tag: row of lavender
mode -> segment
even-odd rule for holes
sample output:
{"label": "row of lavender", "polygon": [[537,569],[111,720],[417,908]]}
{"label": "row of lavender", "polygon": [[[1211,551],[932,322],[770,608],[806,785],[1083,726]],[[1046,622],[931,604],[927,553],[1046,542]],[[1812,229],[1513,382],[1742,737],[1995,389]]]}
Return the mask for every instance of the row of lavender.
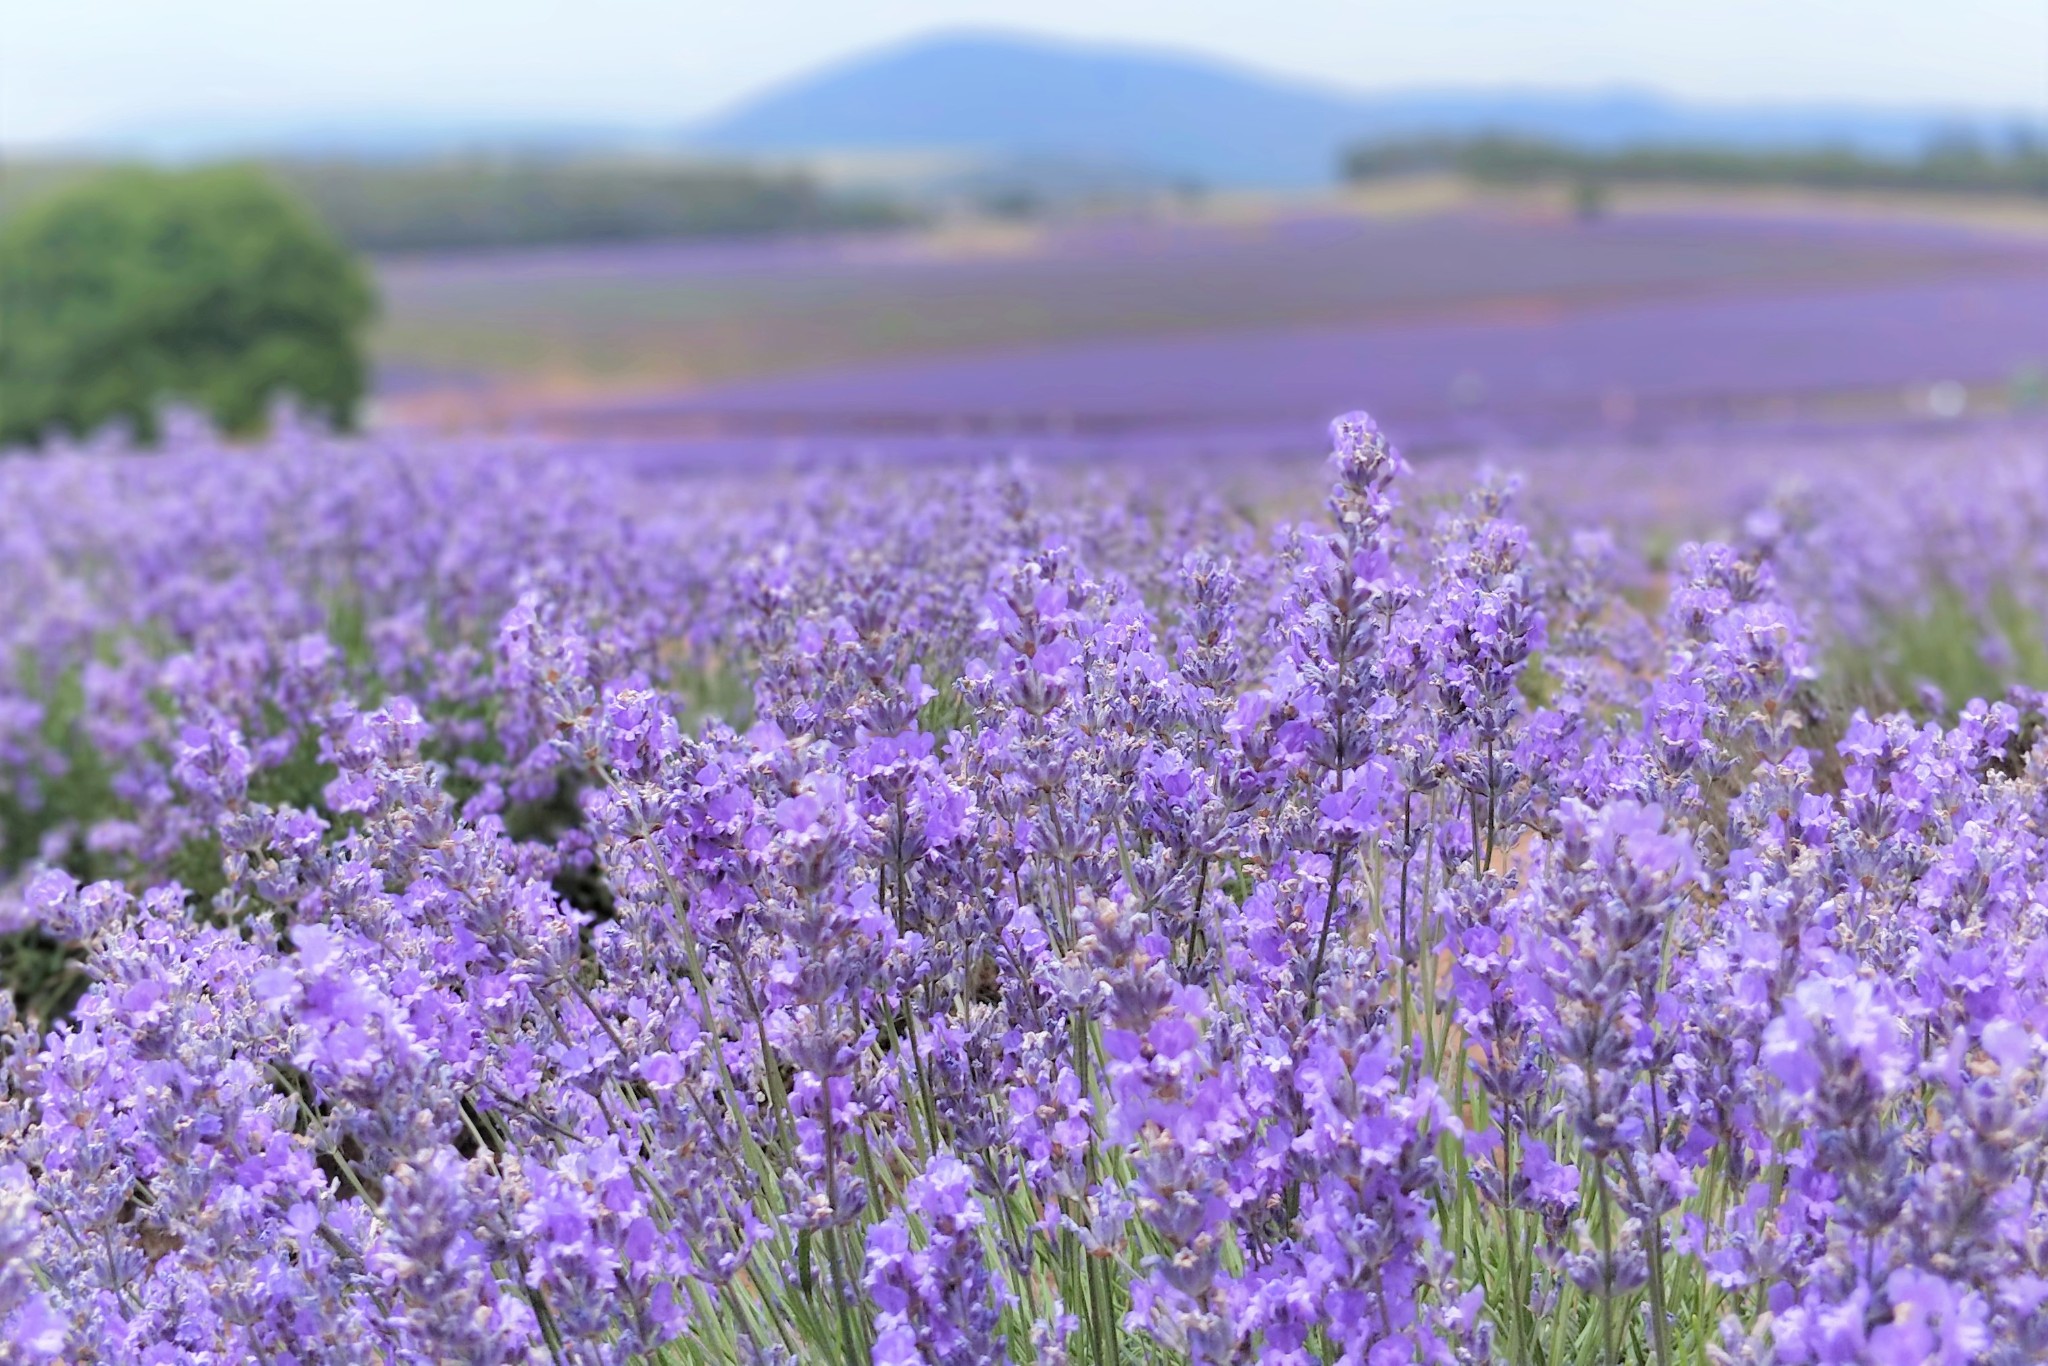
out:
{"label": "row of lavender", "polygon": [[0,1047],[0,1360],[906,1362],[2032,1362],[2048,1352],[2043,701],[2024,689],[1919,720],[1853,710],[1959,654],[1993,680],[2034,663],[2047,587],[2048,482],[2015,437],[1943,496],[1860,497],[1820,459],[1818,490],[1757,505],[1729,542],[1654,551],[1655,528],[1526,530],[1497,480],[1410,475],[1368,422],[1338,422],[1325,512],[1275,530],[1180,481],[866,474],[783,487],[681,480],[657,485],[501,451],[294,444],[248,454],[187,445],[150,461],[74,455],[0,465],[0,804],[16,992]]}

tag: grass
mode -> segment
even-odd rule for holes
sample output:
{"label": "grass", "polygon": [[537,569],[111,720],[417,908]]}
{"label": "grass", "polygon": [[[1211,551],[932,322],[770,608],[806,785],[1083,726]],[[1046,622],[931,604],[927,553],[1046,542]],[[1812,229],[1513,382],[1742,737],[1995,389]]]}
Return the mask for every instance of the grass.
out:
{"label": "grass", "polygon": [[[1869,644],[1837,647],[1825,660],[1822,671],[1833,700],[1848,709],[1928,711],[1927,688],[1938,689],[1943,707],[1954,708],[1973,698],[1999,699],[2013,684],[2048,689],[2048,629],[2008,586],[1995,590],[1980,610],[1952,585],[1940,584],[1918,610],[1884,613]],[[1993,638],[2003,643],[2009,659],[1993,659],[1984,647]]]}

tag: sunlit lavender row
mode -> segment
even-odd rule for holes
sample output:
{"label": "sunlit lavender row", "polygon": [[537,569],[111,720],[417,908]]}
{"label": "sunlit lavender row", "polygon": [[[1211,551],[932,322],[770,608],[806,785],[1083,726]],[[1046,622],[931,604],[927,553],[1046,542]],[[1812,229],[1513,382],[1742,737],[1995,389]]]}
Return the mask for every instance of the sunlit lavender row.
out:
{"label": "sunlit lavender row", "polygon": [[283,439],[249,450],[186,434],[156,456],[74,452],[0,462],[0,1291],[0,1362],[1066,1363],[2028,1363],[2048,1358],[2047,731],[2048,505],[2048,449],[2037,429],[1525,458],[1514,476],[1459,458],[1406,464],[1368,418],[1335,422],[1329,461],[1175,473],[996,467],[661,479],[499,446]]}

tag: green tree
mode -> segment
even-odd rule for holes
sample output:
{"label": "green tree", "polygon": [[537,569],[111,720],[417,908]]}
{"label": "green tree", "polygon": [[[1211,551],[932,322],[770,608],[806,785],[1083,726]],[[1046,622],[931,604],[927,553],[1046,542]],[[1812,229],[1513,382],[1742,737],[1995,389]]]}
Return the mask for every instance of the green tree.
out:
{"label": "green tree", "polygon": [[172,398],[201,408],[224,430],[243,434],[261,427],[274,401],[286,395],[341,429],[352,425],[367,379],[363,335],[375,302],[364,271],[312,217],[253,168],[221,167],[178,173],[124,168],[64,190],[0,223],[0,446],[38,442],[60,432],[83,436],[112,419],[126,419],[145,442],[156,439],[158,405]]}

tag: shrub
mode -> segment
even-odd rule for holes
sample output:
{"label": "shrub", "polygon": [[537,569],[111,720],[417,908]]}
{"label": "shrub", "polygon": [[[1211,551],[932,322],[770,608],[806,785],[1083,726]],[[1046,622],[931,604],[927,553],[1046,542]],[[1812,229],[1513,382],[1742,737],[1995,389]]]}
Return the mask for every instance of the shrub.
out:
{"label": "shrub", "polygon": [[202,408],[220,428],[242,434],[259,428],[273,403],[285,395],[339,428],[352,427],[367,375],[361,334],[373,311],[373,294],[361,268],[308,214],[253,169],[227,167],[184,173],[123,169],[73,187],[21,213],[0,228],[0,445],[36,444],[62,432],[80,437],[111,421],[126,420],[144,441],[156,438],[158,405],[174,399]]}

